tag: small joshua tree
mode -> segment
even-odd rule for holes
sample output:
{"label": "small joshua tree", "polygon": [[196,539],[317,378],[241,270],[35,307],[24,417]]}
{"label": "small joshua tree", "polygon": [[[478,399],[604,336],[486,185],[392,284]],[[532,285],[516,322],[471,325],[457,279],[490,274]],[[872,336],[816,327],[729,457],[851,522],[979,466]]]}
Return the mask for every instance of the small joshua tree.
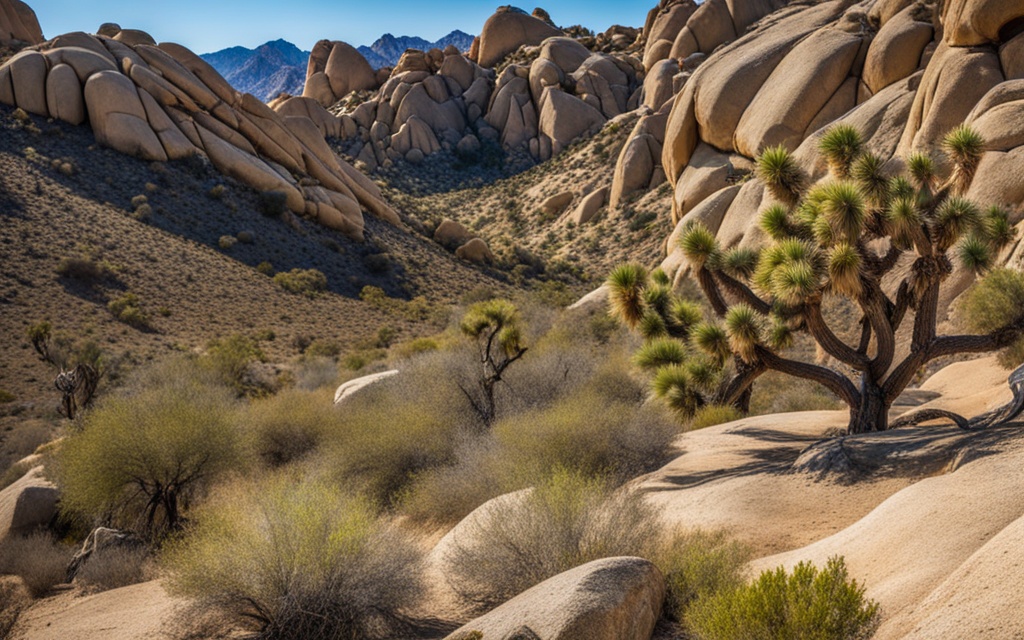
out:
{"label": "small joshua tree", "polygon": [[506,300],[496,299],[477,303],[471,306],[463,318],[461,324],[462,333],[476,342],[482,369],[479,384],[481,395],[476,397],[463,387],[463,392],[485,425],[489,426],[493,423],[496,414],[495,391],[507,367],[523,356],[527,350],[523,343],[519,314],[514,304]]}
{"label": "small joshua tree", "polygon": [[[850,407],[849,434],[888,429],[888,408],[926,363],[947,355],[995,351],[1015,344],[1024,334],[1024,274],[1003,269],[981,279],[964,303],[966,324],[977,334],[940,336],[936,333],[940,287],[953,271],[953,258],[980,276],[990,271],[995,254],[1015,236],[1006,211],[996,206],[984,210],[964,197],[983,153],[984,140],[966,125],[955,128],[944,139],[943,148],[953,169],[945,181],[940,181],[932,157],[918,153],[906,158],[907,175],[885,176],[879,156],[863,152],[859,134],[851,127],[839,124],[825,134],[819,145],[834,178],[811,188],[793,158],[781,147],[766,149],[757,160],[756,174],[777,202],[763,212],[759,223],[771,240],[760,250],[743,247],[724,250],[706,226],[693,224],[682,233],[680,244],[714,317],[704,320],[698,307],[674,297],[663,274],[650,277],[637,265],[620,265],[609,278],[613,312],[649,339],[637,355],[637,364],[654,371],[653,390],[685,415],[707,404],[727,404],[745,410],[751,384],[768,369],[807,379],[827,387]],[[845,296],[858,311],[861,331],[857,345],[848,344],[829,327],[821,307],[827,296]],[[822,350],[841,365],[841,370],[784,357],[796,333],[809,334]],[[897,334],[911,316],[910,341],[897,362]],[[901,277],[895,270],[898,264],[911,265]],[[996,295],[1000,304],[985,303]]]}

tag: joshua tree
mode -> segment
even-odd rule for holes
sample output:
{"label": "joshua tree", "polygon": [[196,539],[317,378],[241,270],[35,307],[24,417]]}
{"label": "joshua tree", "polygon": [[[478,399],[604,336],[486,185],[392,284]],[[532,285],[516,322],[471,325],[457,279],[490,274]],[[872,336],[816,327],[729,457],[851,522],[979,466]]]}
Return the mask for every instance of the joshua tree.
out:
{"label": "joshua tree", "polygon": [[[788,152],[780,147],[766,149],[757,159],[756,174],[777,202],[764,210],[759,224],[771,240],[760,250],[743,247],[724,250],[707,227],[694,223],[681,234],[681,248],[715,318],[703,321],[699,308],[674,297],[663,274],[649,279],[640,267],[623,265],[609,277],[613,310],[629,325],[638,328],[648,341],[637,355],[638,364],[655,370],[653,390],[685,415],[708,403],[729,404],[745,409],[746,393],[758,375],[771,370],[811,380],[828,388],[850,407],[849,434],[889,429],[888,409],[926,363],[953,354],[990,352],[1013,345],[1020,354],[1024,332],[1024,274],[1004,269],[989,272],[996,253],[1012,240],[1014,233],[1005,210],[994,206],[983,211],[964,197],[983,153],[984,140],[966,125],[955,128],[944,138],[943,149],[952,168],[949,176],[941,182],[933,158],[919,153],[906,158],[907,175],[886,176],[880,157],[863,151],[858,131],[840,124],[824,134],[819,147],[833,173],[832,180],[808,188],[806,178]],[[973,334],[940,336],[936,333],[940,286],[953,271],[952,253],[965,268],[983,276],[965,298],[961,315]],[[856,344],[848,344],[829,327],[821,306],[827,296],[847,297],[859,314],[860,336]],[[834,368],[784,357],[796,333],[807,333],[840,367]],[[912,326],[906,327],[909,343],[898,349],[897,333],[912,316]]]}
{"label": "joshua tree", "polygon": [[27,335],[41,361],[49,364],[60,371],[53,381],[56,388],[62,395],[61,405],[58,409],[59,413],[70,420],[74,420],[80,410],[84,410],[92,403],[99,383],[105,373],[100,353],[95,345],[89,344],[75,352],[67,339],[53,339],[52,327],[50,323],[45,321],[28,328]]}
{"label": "joshua tree", "polygon": [[518,309],[508,300],[495,299],[473,304],[462,319],[461,328],[464,334],[476,341],[482,369],[479,384],[482,395],[478,398],[463,387],[463,392],[485,425],[489,426],[494,420],[496,412],[495,389],[508,366],[523,356],[528,349],[523,345]]}

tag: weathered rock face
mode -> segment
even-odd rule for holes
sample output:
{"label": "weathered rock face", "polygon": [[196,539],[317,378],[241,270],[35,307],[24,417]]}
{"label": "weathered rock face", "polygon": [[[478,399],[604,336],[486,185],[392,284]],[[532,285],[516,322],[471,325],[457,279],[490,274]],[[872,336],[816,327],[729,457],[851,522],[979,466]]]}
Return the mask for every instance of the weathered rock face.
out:
{"label": "weathered rock face", "polygon": [[635,640],[649,638],[660,615],[665,593],[664,578],[653,564],[640,558],[622,557],[597,560],[563,573],[533,587],[449,635],[447,640],[456,640],[473,631],[481,632],[484,638],[542,638],[546,640]]}
{"label": "weathered rock face", "polygon": [[38,527],[46,526],[56,515],[59,495],[56,487],[42,476],[43,467],[39,466],[32,469],[20,479],[0,491],[0,543],[10,534],[27,533]]}
{"label": "weathered rock face", "polygon": [[26,4],[18,0],[0,0],[0,45],[7,46],[20,46],[40,44],[44,39],[38,20],[33,10]]}
{"label": "weathered rock face", "polygon": [[483,67],[493,67],[505,57],[523,45],[537,45],[547,38],[563,35],[548,23],[510,7],[502,7],[485,22],[479,38],[479,50],[475,61]]}
{"label": "weathered rock face", "polygon": [[[279,101],[277,112],[250,95],[237,93],[212,67],[192,52],[174,43],[151,44],[152,39],[142,33],[104,24],[104,30],[114,37],[79,33],[65,34],[32,50],[22,51],[0,67],[0,101],[32,113],[81,125],[87,118],[99,143],[146,160],[163,162],[195,155],[206,156],[218,170],[257,190],[284,192],[290,209],[361,240],[364,226],[363,209],[396,224],[399,216],[384,202],[376,185],[332,153],[323,136],[344,134],[344,122],[326,112],[316,101],[297,97]],[[350,69],[343,82],[366,82]],[[349,64],[343,60],[332,66],[328,53],[327,70]]]}
{"label": "weathered rock face", "polygon": [[[782,145],[791,151],[813,182],[827,178],[827,169],[816,147],[824,129],[840,121],[852,124],[863,134],[866,148],[894,166],[910,152],[923,150],[937,155],[943,135],[962,121],[973,125],[988,141],[988,150],[968,195],[979,203],[1008,205],[1016,225],[1024,216],[1024,96],[1019,77],[1024,71],[1024,4],[997,0],[954,0],[944,4],[938,21],[926,4],[898,0],[857,3],[847,0],[784,7],[754,24],[760,11],[773,9],[772,3],[746,3],[747,16],[737,20],[736,3],[707,0],[689,19],[677,38],[672,52],[705,51],[705,44],[729,32],[723,10],[731,17],[735,41],[711,53],[677,89],[661,136],[638,127],[623,149],[612,190],[613,207],[624,192],[644,189],[643,176],[653,167],[642,151],[653,140],[661,143],[660,167],[675,190],[673,219],[681,226],[695,219],[705,223],[725,247],[757,244],[763,240],[757,221],[770,196],[757,181],[735,184],[751,171],[753,158],[767,146]],[[663,95],[673,69],[664,62],[653,62],[645,84],[645,95]],[[671,273],[679,273],[686,264],[670,239],[669,255],[663,266]],[[700,28],[712,35],[702,39]]]}
{"label": "weathered rock face", "polygon": [[312,98],[326,108],[351,92],[373,89],[377,87],[376,73],[358,50],[346,43],[337,41],[321,40],[314,47],[309,57],[306,81],[302,96]]}

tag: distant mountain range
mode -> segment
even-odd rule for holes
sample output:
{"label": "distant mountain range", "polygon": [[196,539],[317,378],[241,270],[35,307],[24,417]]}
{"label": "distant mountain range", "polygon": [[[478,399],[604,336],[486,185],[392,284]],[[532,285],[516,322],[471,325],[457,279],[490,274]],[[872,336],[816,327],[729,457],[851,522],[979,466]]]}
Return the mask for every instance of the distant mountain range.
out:
{"label": "distant mountain range", "polygon": [[386,66],[395,66],[406,49],[416,49],[424,51],[434,48],[443,49],[450,44],[462,51],[468,51],[471,46],[474,37],[459,30],[455,30],[434,42],[430,42],[422,38],[412,36],[401,36],[397,37],[389,33],[383,35],[369,47],[363,46],[358,47],[358,51],[363,55],[374,69]]}
{"label": "distant mountain range", "polygon": [[284,40],[280,39],[262,45],[253,50],[242,47],[233,47],[200,56],[209,63],[237,90],[251,94],[263,101],[270,101],[283,91],[295,95],[301,95],[304,84],[309,53]]}
{"label": "distant mountain range", "polygon": [[[210,64],[237,90],[251,94],[263,101],[270,101],[283,92],[300,96],[304,85],[309,53],[280,38],[253,49],[237,46],[200,56]],[[468,51],[475,36],[456,30],[433,43],[418,37],[384,35],[369,47],[363,46],[357,48],[374,69],[386,66],[394,66],[406,49],[412,48],[426,51],[432,48],[443,49],[450,44],[462,51]]]}

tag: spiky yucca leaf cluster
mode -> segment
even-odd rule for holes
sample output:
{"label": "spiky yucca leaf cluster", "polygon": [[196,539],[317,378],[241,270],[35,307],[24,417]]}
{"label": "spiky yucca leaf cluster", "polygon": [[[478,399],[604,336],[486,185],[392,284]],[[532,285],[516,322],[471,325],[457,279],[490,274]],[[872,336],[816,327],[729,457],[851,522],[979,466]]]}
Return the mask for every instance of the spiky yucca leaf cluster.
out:
{"label": "spiky yucca leaf cluster", "polygon": [[699,268],[718,257],[719,249],[717,238],[703,223],[694,223],[684,230],[680,239],[680,246],[693,267]]}
{"label": "spiky yucca leaf cluster", "polygon": [[949,132],[943,140],[942,147],[953,164],[953,170],[948,181],[955,194],[960,195],[964,194],[972,181],[984,152],[985,140],[980,134],[968,125],[961,124]]}
{"label": "spiky yucca leaf cluster", "polygon": [[845,178],[849,177],[852,165],[860,155],[862,144],[860,133],[855,127],[847,124],[838,124],[829,128],[819,142],[819,149],[825,157],[833,174],[840,178]]}
{"label": "spiky yucca leaf cluster", "polygon": [[756,160],[755,174],[765,185],[774,197],[783,202],[793,204],[799,199],[804,183],[803,173],[789,152],[782,146],[765,148]]}

